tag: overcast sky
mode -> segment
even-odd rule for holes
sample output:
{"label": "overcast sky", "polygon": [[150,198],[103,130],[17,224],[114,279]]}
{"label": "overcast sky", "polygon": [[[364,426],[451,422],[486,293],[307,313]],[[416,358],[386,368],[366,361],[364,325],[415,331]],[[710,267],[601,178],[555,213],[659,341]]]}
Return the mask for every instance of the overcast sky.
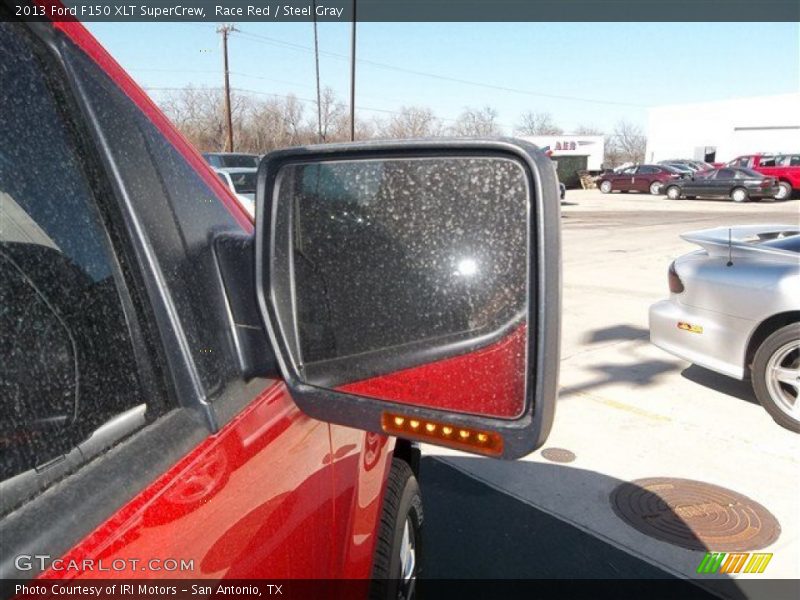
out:
{"label": "overcast sky", "polygon": [[[609,132],[622,117],[645,126],[648,106],[800,91],[800,23],[359,23],[356,107],[363,118],[382,116],[403,106],[418,105],[430,107],[443,119],[455,119],[465,107],[493,106],[508,134],[525,110],[546,111],[568,132],[579,125],[592,125]],[[220,39],[213,24],[90,23],[86,25],[127,70],[158,100],[161,88],[222,85]],[[294,95],[311,101],[315,96],[312,23],[241,23],[229,43],[233,87],[265,94]],[[322,85],[332,87],[344,101],[349,97],[350,24],[320,23],[319,28]]]}

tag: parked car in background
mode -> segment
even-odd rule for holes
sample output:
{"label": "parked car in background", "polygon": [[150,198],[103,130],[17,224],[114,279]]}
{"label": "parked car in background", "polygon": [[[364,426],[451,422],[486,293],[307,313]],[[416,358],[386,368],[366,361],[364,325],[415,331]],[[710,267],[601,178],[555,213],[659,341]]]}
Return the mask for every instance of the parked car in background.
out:
{"label": "parked car in background", "polygon": [[696,172],[700,172],[708,170],[715,168],[714,164],[708,162],[696,160],[679,160],[678,162],[685,165],[690,168],[694,169]]}
{"label": "parked car in background", "polygon": [[225,184],[237,197],[242,203],[252,217],[255,209],[255,198],[257,178],[257,168],[228,168],[226,169],[214,169],[218,176]]}
{"label": "parked car in background", "polygon": [[776,155],[760,154],[753,154],[740,156],[728,162],[726,166],[748,168],[775,179],[779,188],[774,197],[778,200],[789,199],[795,191],[800,190],[800,154],[780,154]]}
{"label": "parked car in background", "polygon": [[680,236],[703,249],[689,253],[673,261],[668,270],[670,298],[652,305],[649,312],[651,342],[668,352],[706,368],[740,380],[750,378],[758,400],[777,423],[793,431],[800,432],[800,304],[800,227],[796,224],[719,228],[688,233]]}
{"label": "parked car in background", "polygon": [[665,186],[663,191],[669,199],[676,200],[682,198],[694,199],[699,196],[712,197],[727,197],[736,202],[775,197],[779,190],[774,179],[745,168],[729,168],[725,167],[697,173],[690,177],[670,181]]}
{"label": "parked car in background", "polygon": [[662,161],[657,164],[664,164],[679,169],[687,169],[692,172],[700,172],[713,169],[714,165],[702,161],[683,159],[671,159]]}
{"label": "parked car in background", "polygon": [[220,153],[203,153],[202,156],[212,167],[219,168],[257,168],[260,160],[260,156],[255,154],[243,153],[228,153],[222,152]]}
{"label": "parked car in background", "polygon": [[597,181],[598,186],[603,193],[610,193],[614,191],[621,191],[648,192],[654,195],[660,194],[665,183],[678,179],[681,175],[677,170],[665,165],[657,165],[645,164],[628,167],[619,172],[610,171],[602,174]]}
{"label": "parked car in background", "polygon": [[696,168],[691,167],[684,163],[680,162],[661,161],[657,164],[669,167],[675,170],[682,175],[691,175],[698,171]]}

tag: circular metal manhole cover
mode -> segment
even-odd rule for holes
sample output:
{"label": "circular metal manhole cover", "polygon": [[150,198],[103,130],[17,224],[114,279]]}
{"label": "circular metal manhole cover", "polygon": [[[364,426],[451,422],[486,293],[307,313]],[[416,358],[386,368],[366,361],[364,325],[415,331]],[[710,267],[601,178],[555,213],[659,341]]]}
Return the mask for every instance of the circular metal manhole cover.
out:
{"label": "circular metal manhole cover", "polygon": [[541,453],[542,457],[549,461],[559,463],[571,463],[576,459],[576,455],[572,452],[566,449],[553,447],[544,449]]}
{"label": "circular metal manhole cover", "polygon": [[774,542],[780,534],[780,523],[766,508],[745,496],[719,486],[697,481],[672,478],[648,478],[625,483],[615,488],[610,497],[612,507],[617,516],[639,531],[656,539],[689,549],[719,551],[747,551],[760,549]]}

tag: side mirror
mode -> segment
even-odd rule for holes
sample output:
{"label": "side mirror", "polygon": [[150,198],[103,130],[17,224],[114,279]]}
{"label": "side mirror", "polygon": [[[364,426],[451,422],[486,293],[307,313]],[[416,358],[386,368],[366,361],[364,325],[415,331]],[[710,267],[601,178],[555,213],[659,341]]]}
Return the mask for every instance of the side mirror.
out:
{"label": "side mirror", "polygon": [[560,327],[560,210],[554,169],[549,159],[534,146],[518,140],[481,141],[438,141],[349,144],[285,150],[266,155],[259,166],[256,219],[256,282],[259,305],[286,384],[297,405],[311,418],[502,458],[519,458],[543,444],[552,424],[557,391]]}

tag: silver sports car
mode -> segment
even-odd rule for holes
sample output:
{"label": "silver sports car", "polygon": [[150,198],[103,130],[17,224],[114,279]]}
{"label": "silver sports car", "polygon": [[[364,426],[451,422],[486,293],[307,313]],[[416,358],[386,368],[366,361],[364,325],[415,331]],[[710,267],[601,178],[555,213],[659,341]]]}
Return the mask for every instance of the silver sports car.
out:
{"label": "silver sports car", "polygon": [[674,260],[667,270],[671,297],[650,307],[650,334],[652,343],[673,354],[714,371],[739,379],[751,378],[754,391],[761,404],[779,424],[800,433],[800,224],[794,225],[768,225],[711,229],[683,234],[682,238],[703,248]]}

